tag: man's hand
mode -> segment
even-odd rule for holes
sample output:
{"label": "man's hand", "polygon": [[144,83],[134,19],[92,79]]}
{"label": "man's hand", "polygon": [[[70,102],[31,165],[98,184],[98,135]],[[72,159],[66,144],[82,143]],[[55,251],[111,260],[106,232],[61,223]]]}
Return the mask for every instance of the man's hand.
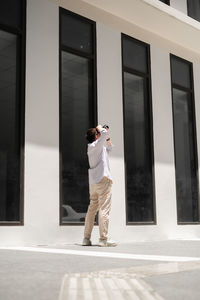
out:
{"label": "man's hand", "polygon": [[112,147],[112,144],[110,139],[109,137],[106,141],[108,146]]}
{"label": "man's hand", "polygon": [[101,128],[102,130],[102,125],[98,125],[96,128],[96,129],[100,134]]}

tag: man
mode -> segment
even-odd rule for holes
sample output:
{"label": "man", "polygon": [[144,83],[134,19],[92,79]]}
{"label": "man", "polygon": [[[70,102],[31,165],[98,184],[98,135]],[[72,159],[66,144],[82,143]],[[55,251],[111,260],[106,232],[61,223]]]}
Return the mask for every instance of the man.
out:
{"label": "man", "polygon": [[99,229],[100,237],[98,245],[102,247],[116,246],[116,243],[108,240],[108,234],[109,216],[111,204],[111,195],[112,181],[109,164],[108,155],[109,151],[111,151],[112,147],[108,133],[108,126],[104,126],[104,129],[100,124],[96,128],[92,128],[87,131],[86,137],[88,141],[88,151],[87,151],[89,162],[89,184],[90,202],[86,216],[85,223],[84,237],[82,245],[85,246],[92,246],[91,240],[90,240],[96,214],[99,210]]}

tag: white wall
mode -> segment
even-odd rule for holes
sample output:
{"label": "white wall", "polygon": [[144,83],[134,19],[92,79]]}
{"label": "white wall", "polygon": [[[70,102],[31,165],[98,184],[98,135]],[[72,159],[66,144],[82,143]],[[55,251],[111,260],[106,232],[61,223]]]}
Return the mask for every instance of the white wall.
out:
{"label": "white wall", "polygon": [[123,141],[123,118],[122,95],[122,89],[121,50],[121,33],[112,29],[102,24],[98,23],[97,26],[97,75],[98,97],[98,119],[100,124],[109,124],[112,141],[114,145],[113,151],[110,155],[110,164],[114,183],[113,188],[112,208],[110,228],[110,233],[114,238],[118,238],[125,224],[125,191],[124,184],[125,180],[124,175],[124,164]]}
{"label": "white wall", "polygon": [[171,90],[170,65],[169,55],[168,51],[160,49],[152,45],[151,48],[151,62],[153,106],[154,149],[155,163],[155,178],[157,210],[157,218],[158,224],[163,235],[169,237],[173,235],[176,224],[176,200],[175,179],[174,156],[173,133],[172,107]]}
{"label": "white wall", "polygon": [[182,12],[187,15],[187,0],[170,0],[170,6]]}
{"label": "white wall", "polygon": [[[59,174],[59,148],[58,150],[59,135],[58,120],[59,122],[58,110],[59,106],[58,89],[58,12],[57,6],[47,1],[33,0],[29,0],[27,8],[27,28],[26,89],[26,130],[25,141],[26,145],[25,150],[25,228],[28,228],[39,235],[43,240],[49,232],[54,232],[57,226],[57,222],[59,210],[59,182],[58,178]],[[37,231],[40,226],[41,231]]]}
{"label": "white wall", "polygon": [[59,199],[59,150],[58,148],[59,136],[58,120],[59,121],[58,75],[58,9],[57,5],[46,0],[27,0],[26,59],[26,77],[25,120],[25,162],[24,207],[24,226],[12,227],[12,226],[1,228],[4,236],[0,243],[10,244],[23,243],[27,244],[32,243],[46,243],[47,240],[51,239],[58,229]]}
{"label": "white wall", "polygon": [[[170,75],[169,52],[194,62],[194,74],[196,109],[198,145],[198,154],[200,158],[200,108],[199,104],[200,92],[200,70],[199,57],[194,53],[156,35],[96,8],[95,9],[83,3],[80,7],[74,1],[62,1],[62,6],[97,21],[97,73],[98,95],[98,113],[99,123],[109,123],[112,139],[115,146],[110,158],[114,183],[113,188],[113,198],[111,214],[110,236],[118,241],[136,241],[172,238],[200,238],[200,230],[198,225],[178,226],[176,216],[176,200],[173,137],[172,112]],[[70,243],[81,242],[83,233],[83,226],[59,226],[59,66],[58,62],[59,48],[59,10],[55,0],[27,0],[26,88],[25,144],[25,184],[24,207],[25,211],[24,226],[6,226],[0,228],[1,236],[0,245]],[[121,32],[125,33],[150,44],[151,50],[152,93],[153,111],[153,128],[154,146],[157,225],[135,226],[126,226],[125,211],[125,190],[124,167],[123,134],[122,76],[121,63]],[[98,227],[95,226],[93,236],[94,241],[98,238]]]}

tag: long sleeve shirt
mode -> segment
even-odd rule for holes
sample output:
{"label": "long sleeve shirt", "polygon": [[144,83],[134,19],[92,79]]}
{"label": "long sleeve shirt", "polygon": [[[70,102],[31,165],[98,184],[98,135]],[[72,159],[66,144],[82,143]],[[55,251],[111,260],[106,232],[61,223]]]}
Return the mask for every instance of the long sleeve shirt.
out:
{"label": "long sleeve shirt", "polygon": [[110,172],[110,169],[108,155],[109,151],[111,151],[112,147],[107,145],[106,140],[108,137],[108,133],[106,129],[102,128],[100,132],[100,137],[95,141],[89,144],[88,145],[88,150],[87,152],[89,161],[89,165],[90,167],[88,171],[89,173],[89,184],[94,184],[100,182],[103,177],[107,177],[108,179],[112,180]]}

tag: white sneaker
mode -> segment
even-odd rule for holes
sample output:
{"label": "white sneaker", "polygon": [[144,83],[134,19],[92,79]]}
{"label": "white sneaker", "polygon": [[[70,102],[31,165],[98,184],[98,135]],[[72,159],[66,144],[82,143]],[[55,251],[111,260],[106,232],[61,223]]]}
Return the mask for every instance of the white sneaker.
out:
{"label": "white sneaker", "polygon": [[117,246],[117,243],[111,240],[105,240],[99,239],[99,241],[98,246],[101,247],[113,247]]}
{"label": "white sneaker", "polygon": [[82,246],[92,246],[91,240],[86,238],[84,238],[82,244]]}

